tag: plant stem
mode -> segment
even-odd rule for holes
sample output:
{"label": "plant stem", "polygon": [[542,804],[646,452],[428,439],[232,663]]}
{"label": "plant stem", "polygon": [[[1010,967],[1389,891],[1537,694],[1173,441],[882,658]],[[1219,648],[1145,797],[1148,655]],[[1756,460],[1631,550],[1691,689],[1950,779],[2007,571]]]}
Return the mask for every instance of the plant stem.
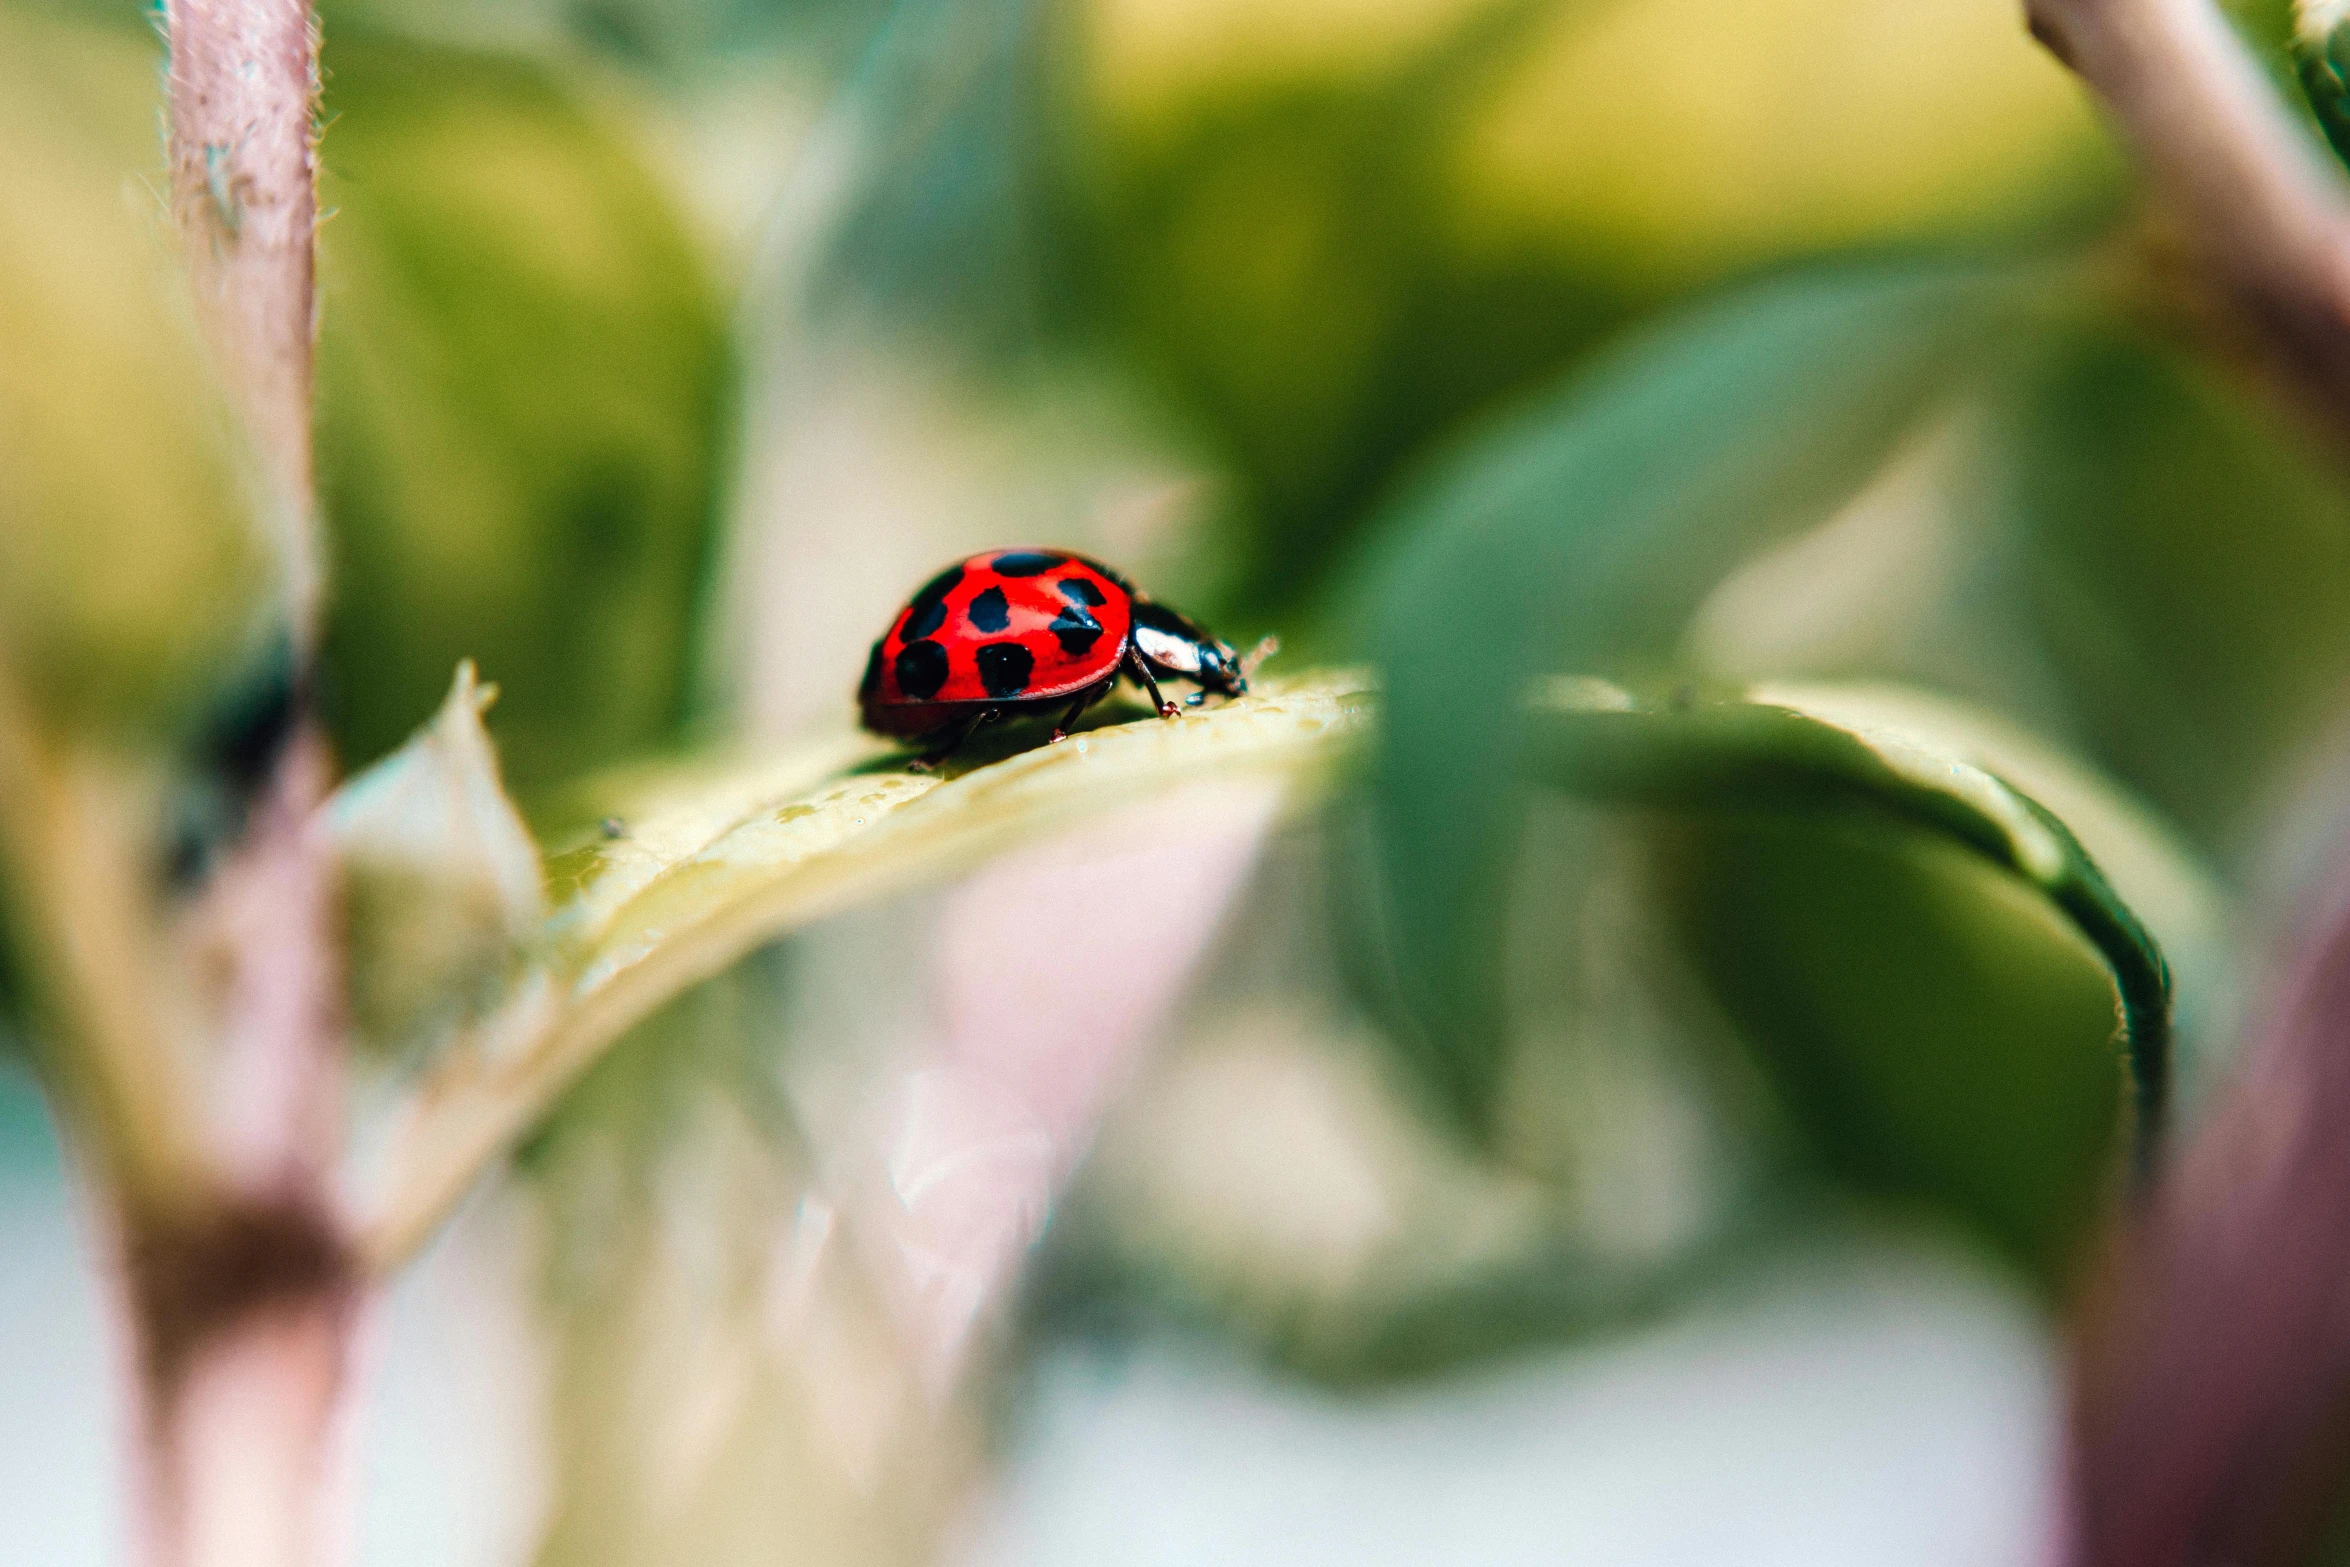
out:
{"label": "plant stem", "polygon": [[2160,201],[2181,225],[2201,264],[2277,365],[2289,376],[2341,443],[2350,447],[2350,181],[2296,125],[2211,0],[2024,0],[2031,31],[2098,95]]}
{"label": "plant stem", "polygon": [[116,1215],[121,1292],[130,1326],[145,1558],[154,1567],[307,1567],[341,1558],[348,1543],[334,1454],[352,1386],[352,1345],[361,1305],[358,1270],[333,1185],[341,1138],[344,1028],[336,861],[315,816],[332,780],[331,754],[310,706],[322,576],[313,483],[312,431],[317,35],[305,0],[167,0],[170,197],[209,345],[252,452],[254,513],[279,563],[281,623],[296,659],[282,734],[250,803],[245,832],[204,888],[182,930],[192,971],[220,976],[202,1119],[210,1189],[164,1207],[131,1197]]}
{"label": "plant stem", "polygon": [[308,1567],[343,1555],[345,1477],[340,1471],[353,1333],[360,1300],[356,1270],[336,1220],[309,1207],[250,1202],[187,1219],[129,1215],[118,1238],[121,1289],[132,1326],[141,1556],[152,1567]]}
{"label": "plant stem", "polygon": [[314,363],[315,106],[318,88],[317,32],[304,0],[167,0],[171,204],[213,353],[243,420],[259,468],[257,501],[280,563],[297,655],[306,665],[316,630],[323,572],[314,515],[311,424]]}
{"label": "plant stem", "polygon": [[[2073,1567],[2157,1567],[2299,1561],[2350,1477],[2350,1320],[2340,1305],[2350,1284],[2350,859],[2336,866],[2325,915],[2230,1091],[2205,1120],[2144,1210],[2132,1215],[2083,1326],[2073,1413],[2071,1509],[2059,1558]],[[2032,31],[2097,93],[2219,290],[2343,446],[2350,447],[2350,182],[2297,127],[2210,0],[2025,0]]]}
{"label": "plant stem", "polygon": [[130,1330],[144,1557],[150,1567],[309,1567],[341,1558],[345,1543],[333,1454],[351,1387],[352,1344],[361,1308],[360,1269],[332,1187],[341,1117],[340,969],[330,933],[336,890],[314,811],[326,777],[325,745],[306,728],[288,743],[242,841],[208,886],[199,909],[199,952],[216,962],[225,982],[205,1118],[210,1184],[194,1201],[124,1201],[117,1216],[121,1292]]}

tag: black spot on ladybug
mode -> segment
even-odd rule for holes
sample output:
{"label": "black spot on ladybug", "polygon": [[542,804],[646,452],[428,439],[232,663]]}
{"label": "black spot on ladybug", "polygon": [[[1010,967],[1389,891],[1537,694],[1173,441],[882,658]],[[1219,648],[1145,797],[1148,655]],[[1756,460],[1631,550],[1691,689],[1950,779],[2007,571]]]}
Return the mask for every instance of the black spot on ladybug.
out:
{"label": "black spot on ladybug", "polygon": [[1006,698],[1018,695],[1028,685],[1035,661],[1029,650],[1015,641],[983,644],[976,653],[977,666],[983,686],[991,697]]}
{"label": "black spot on ladybug", "polygon": [[1099,608],[1107,602],[1107,597],[1088,577],[1074,576],[1059,581],[1055,585],[1064,597],[1073,604]]}
{"label": "black spot on ladybug", "polygon": [[997,556],[990,564],[990,568],[998,574],[1009,577],[1030,577],[1039,575],[1065,562],[1067,557],[1059,554],[1031,551],[1012,551]]}
{"label": "black spot on ladybug", "polygon": [[1073,606],[1062,611],[1050,624],[1049,628],[1058,639],[1064,652],[1073,656],[1082,656],[1089,651],[1102,634],[1101,624],[1083,608]]}
{"label": "black spot on ladybug", "polygon": [[909,604],[910,613],[902,636],[909,642],[933,635],[944,623],[946,597],[963,578],[965,569],[959,562],[938,573],[916,592]]}
{"label": "black spot on ladybug", "polygon": [[894,665],[897,681],[904,696],[914,701],[924,701],[935,695],[945,682],[948,674],[948,656],[944,647],[936,642],[924,640],[907,643],[898,653]]}
{"label": "black spot on ladybug", "polygon": [[1009,624],[1008,601],[1001,587],[991,587],[974,597],[967,606],[966,613],[972,625],[980,631],[993,634],[1005,631]]}
{"label": "black spot on ladybug", "polygon": [[946,617],[946,608],[943,601],[933,601],[927,604],[915,606],[902,634],[909,641],[932,636],[942,628]]}

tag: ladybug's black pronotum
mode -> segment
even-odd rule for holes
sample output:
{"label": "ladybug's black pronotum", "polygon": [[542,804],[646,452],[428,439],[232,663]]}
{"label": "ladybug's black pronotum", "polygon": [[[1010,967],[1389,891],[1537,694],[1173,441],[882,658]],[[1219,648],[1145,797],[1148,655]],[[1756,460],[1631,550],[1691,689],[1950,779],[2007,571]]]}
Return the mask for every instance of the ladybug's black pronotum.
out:
{"label": "ladybug's black pronotum", "polygon": [[921,742],[929,749],[912,766],[933,767],[962,744],[979,725],[1004,717],[1057,709],[1051,740],[1060,741],[1079,714],[1109,693],[1122,675],[1144,689],[1161,717],[1175,717],[1179,709],[1162,695],[1158,681],[1182,679],[1201,687],[1187,702],[1195,704],[1207,693],[1238,697],[1248,691],[1248,666],[1227,645],[1181,614],[1145,598],[1125,577],[1098,562],[1066,551],[1028,548],[984,552],[947,567],[920,588],[872,650],[858,694],[864,726],[878,734]]}

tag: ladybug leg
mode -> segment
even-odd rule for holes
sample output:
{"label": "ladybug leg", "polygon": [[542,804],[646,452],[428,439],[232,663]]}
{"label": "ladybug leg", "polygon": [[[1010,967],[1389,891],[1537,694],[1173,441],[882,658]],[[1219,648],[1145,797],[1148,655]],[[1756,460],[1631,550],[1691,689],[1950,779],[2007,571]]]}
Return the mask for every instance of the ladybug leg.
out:
{"label": "ladybug leg", "polygon": [[1178,716],[1179,710],[1176,705],[1166,700],[1140,653],[1130,646],[1126,656],[1126,672],[1145,688],[1152,703],[1161,718],[1172,718]]}
{"label": "ladybug leg", "polygon": [[996,709],[988,708],[980,711],[947,732],[945,737],[929,751],[907,763],[906,771],[918,773],[926,773],[934,770],[966,742],[978,727],[996,716]]}
{"label": "ladybug leg", "polygon": [[1080,692],[1057,721],[1050,737],[1050,743],[1058,743],[1067,737],[1068,728],[1085,709],[1106,696],[1115,680],[1114,676]]}
{"label": "ladybug leg", "polygon": [[1082,712],[1087,703],[1081,696],[1065,710],[1056,722],[1049,738],[1049,743],[1057,744],[1066,739],[1068,729]]}

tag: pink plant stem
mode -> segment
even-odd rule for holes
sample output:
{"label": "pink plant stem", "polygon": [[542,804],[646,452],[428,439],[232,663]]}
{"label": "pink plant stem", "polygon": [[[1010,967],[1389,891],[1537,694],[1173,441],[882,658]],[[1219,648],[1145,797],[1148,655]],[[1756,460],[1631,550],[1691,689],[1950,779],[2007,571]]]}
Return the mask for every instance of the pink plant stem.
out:
{"label": "pink plant stem", "polygon": [[167,0],[171,205],[210,343],[254,451],[260,505],[284,574],[290,623],[305,655],[316,626],[322,573],[314,523],[311,422],[314,363],[315,104],[317,93],[317,35],[305,0]]}
{"label": "pink plant stem", "polygon": [[2031,31],[2096,94],[2132,152],[2154,198],[2181,227],[2196,258],[2216,288],[2343,446],[2350,447],[2350,180],[2291,118],[2212,0],[2024,0]]}
{"label": "pink plant stem", "polygon": [[332,778],[331,755],[306,703],[322,581],[312,482],[316,33],[303,0],[168,0],[170,198],[208,342],[252,453],[251,503],[280,565],[281,615],[297,660],[288,732],[251,804],[245,831],[210,879],[187,926],[200,968],[219,977],[207,1101],[198,1108],[211,1173],[202,1191],[137,1197],[115,1216],[134,1383],[143,1558],[154,1567],[315,1567],[345,1554],[340,1463],[361,1277],[331,1183],[341,1137],[342,998],[334,859],[313,823]]}
{"label": "pink plant stem", "polygon": [[328,931],[334,895],[332,863],[316,844],[313,808],[326,773],[323,743],[307,730],[294,736],[236,854],[218,872],[204,899],[227,982],[208,1125],[215,1185],[184,1203],[140,1202],[118,1217],[121,1272],[131,1331],[144,1556],[150,1567],[312,1567],[341,1558],[345,1532],[337,1516],[346,1488],[338,1461],[361,1301],[361,1271],[330,1184],[340,1101],[339,976]]}
{"label": "pink plant stem", "polygon": [[360,1298],[348,1247],[338,1229],[307,1207],[245,1201],[202,1217],[130,1216],[119,1239],[123,1286],[130,1299],[140,1557],[151,1567],[312,1567],[345,1555],[349,1363]]}
{"label": "pink plant stem", "polygon": [[[2301,1560],[2350,1477],[2350,860],[2336,866],[2330,906],[2226,1096],[2204,1122],[2143,1211],[2131,1216],[2084,1329],[2078,1358],[2068,1513],[2056,1558],[2072,1567],[2244,1567]],[[2212,0],[2024,0],[2031,30],[2096,93],[2214,287],[2343,447],[2350,450],[2350,182],[2293,120]]]}

